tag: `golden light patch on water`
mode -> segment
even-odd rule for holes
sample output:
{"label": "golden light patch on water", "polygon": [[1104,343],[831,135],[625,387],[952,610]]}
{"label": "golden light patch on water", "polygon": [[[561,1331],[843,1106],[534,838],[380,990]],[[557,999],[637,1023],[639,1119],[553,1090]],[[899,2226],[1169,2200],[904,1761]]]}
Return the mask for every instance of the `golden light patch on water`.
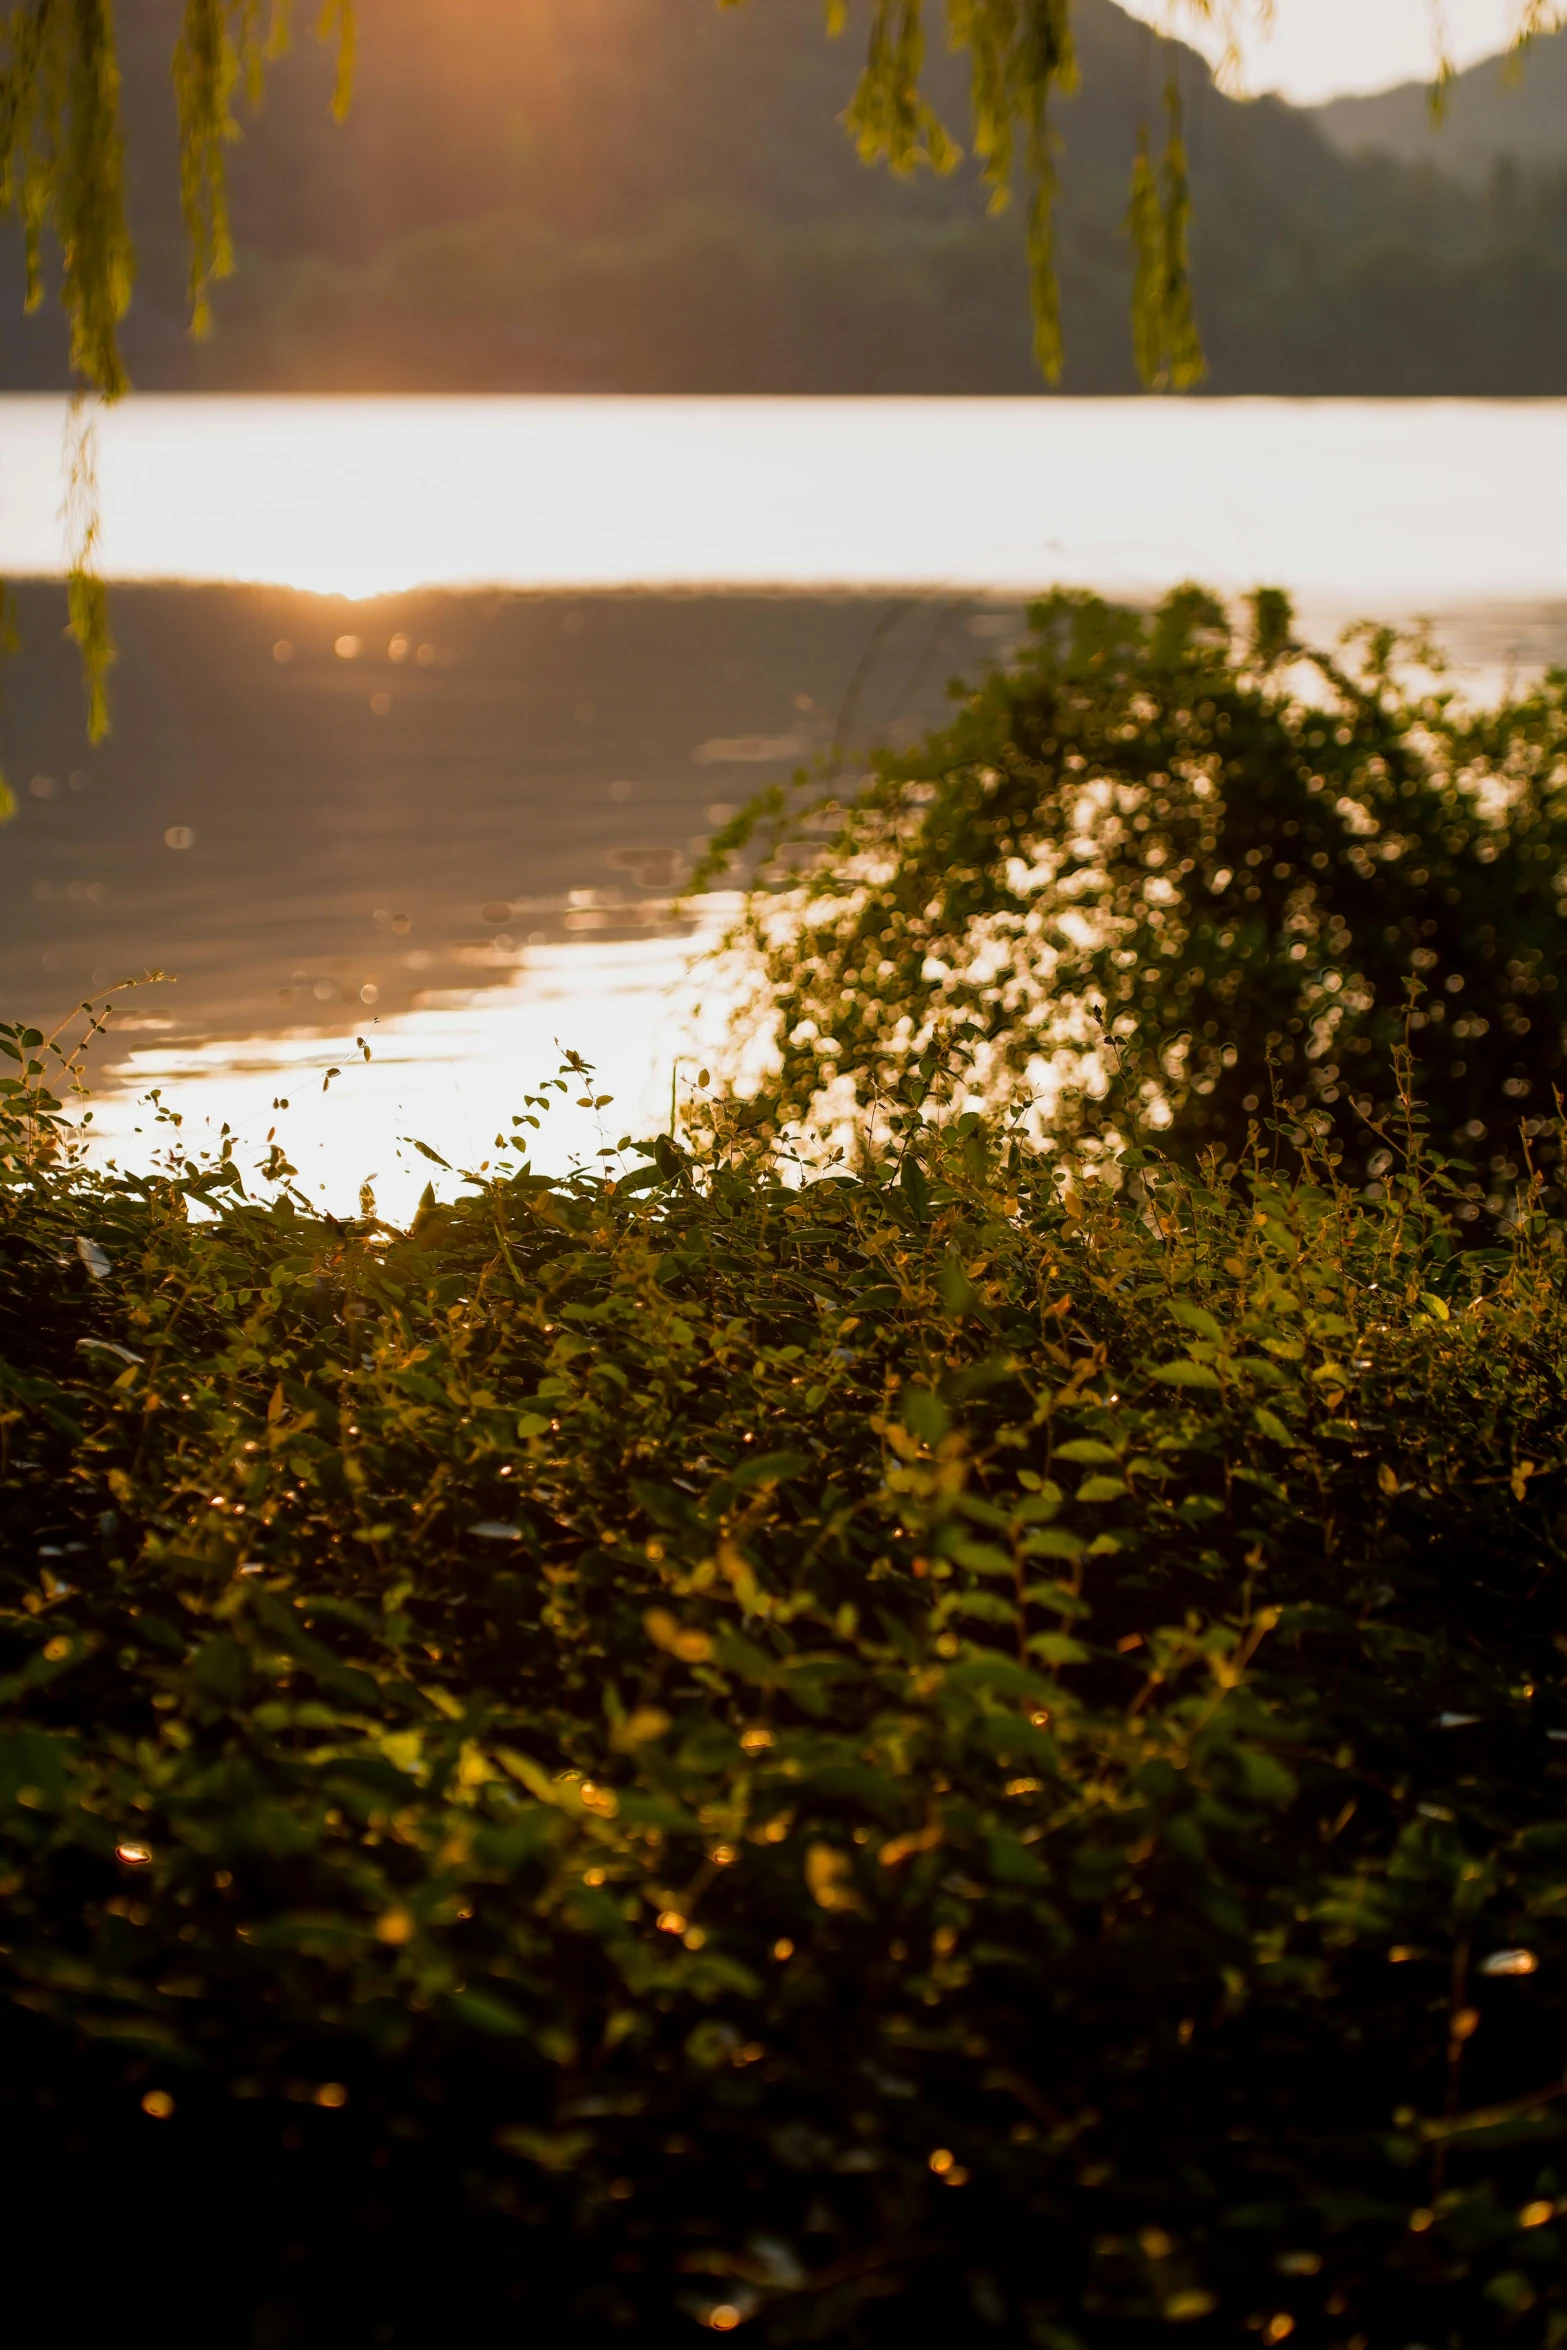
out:
{"label": "golden light patch on water", "polygon": [[[174,1148],[194,1159],[221,1152],[226,1128],[246,1187],[267,1197],[257,1175],[276,1137],[309,1200],[343,1215],[358,1213],[364,1188],[387,1220],[406,1223],[428,1181],[446,1199],[455,1196],[462,1173],[517,1164],[496,1145],[518,1137],[535,1166],[559,1173],[574,1165],[613,1168],[621,1137],[642,1138],[669,1125],[672,1085],[687,1098],[705,1045],[723,1026],[723,1007],[693,968],[732,910],[734,900],[714,897],[688,936],[563,942],[532,948],[506,986],[442,991],[409,1012],[379,1021],[366,1012],[343,1038],[300,1030],[233,1040],[139,1042],[109,1074],[99,1070],[93,1108],[94,1158],[141,1167],[154,1152]],[[592,1084],[573,1074],[563,1091],[553,1084],[568,1052],[592,1069]],[[546,1089],[552,1105],[537,1126],[513,1126],[515,1116],[540,1116],[523,1099]],[[421,1142],[448,1164],[445,1171],[417,1148]]]}
{"label": "golden light patch on water", "polygon": [[[1032,590],[1054,580],[1147,594],[1191,576],[1233,592],[1267,581],[1354,612],[1472,607],[1477,601],[1567,596],[1567,401],[1442,400],[507,397],[133,397],[100,418],[101,564],[108,578],[265,582],[364,599],[422,585],[535,588],[932,586]],[[61,399],[16,395],[0,402],[0,568],[12,576],[59,573]],[[439,662],[439,646],[419,644],[413,662]]]}

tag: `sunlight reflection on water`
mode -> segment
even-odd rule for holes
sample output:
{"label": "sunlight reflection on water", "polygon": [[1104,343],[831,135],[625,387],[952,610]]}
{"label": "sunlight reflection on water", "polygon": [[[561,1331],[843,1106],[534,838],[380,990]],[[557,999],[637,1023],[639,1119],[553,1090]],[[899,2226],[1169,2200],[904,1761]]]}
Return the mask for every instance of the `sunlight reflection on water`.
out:
{"label": "sunlight reflection on water", "polygon": [[[101,755],[71,750],[47,710],[37,720],[40,765],[15,828],[7,979],[68,994],[129,948],[187,974],[182,993],[134,1007],[148,1023],[97,1107],[101,1146],[139,1160],[168,1135],[134,1104],[159,1084],[185,1115],[182,1142],[210,1148],[226,1119],[252,1166],[275,1124],[311,1197],[350,1209],[366,1177],[389,1214],[408,1213],[430,1169],[400,1136],[417,1134],[459,1168],[493,1154],[494,1135],[568,1047],[597,1064],[611,1133],[572,1106],[554,1115],[540,1162],[557,1168],[667,1118],[670,1062],[685,1046],[687,940],[658,934],[635,892],[668,891],[712,825],[759,783],[826,745],[843,679],[885,626],[844,592],[875,587],[910,612],[898,666],[939,685],[939,630],[972,640],[952,663],[1008,655],[1023,595],[1061,581],[1147,598],[1191,576],[1234,595],[1263,582],[1289,587],[1319,636],[1362,614],[1467,626],[1463,682],[1483,692],[1560,651],[1567,586],[1567,401],[596,399],[134,398],[101,418],[102,569],[110,580],[208,583],[182,619],[158,602],[177,590],[123,587],[121,611],[144,598],[143,652],[116,675],[129,721]],[[0,573],[59,577],[61,400],[0,398]],[[234,599],[277,590],[356,598],[331,624],[296,607],[265,632]],[[841,599],[810,619],[811,668],[782,607],[810,589]],[[571,610],[545,610],[549,593],[662,590]],[[928,725],[935,713],[916,698],[860,726]],[[527,591],[498,617],[452,587]],[[693,681],[655,708],[680,637]],[[363,599],[417,592],[432,608],[374,611]],[[349,1035],[301,1027],[316,1006]],[[642,939],[591,935],[646,919]],[[481,964],[490,985],[450,985]],[[264,1034],[263,979],[278,1023]]]}
{"label": "sunlight reflection on water", "polygon": [[[559,1094],[538,1135],[525,1128],[533,1164],[554,1172],[601,1163],[604,1147],[667,1128],[676,1062],[682,1097],[690,1090],[702,1037],[723,1024],[710,986],[703,1004],[692,963],[718,934],[733,899],[712,898],[690,937],[555,945],[533,951],[508,988],[456,994],[382,1022],[366,1018],[340,1040],[309,1032],[135,1048],[120,1061],[114,1088],[94,1097],[94,1157],[139,1166],[174,1142],[189,1157],[218,1151],[225,1121],[236,1137],[235,1155],[248,1187],[274,1128],[307,1197],[340,1213],[353,1213],[362,1183],[371,1182],[379,1211],[398,1223],[410,1219],[427,1181],[449,1199],[458,1174],[496,1160],[495,1142],[572,1050],[594,1069],[593,1095],[614,1097],[602,1113],[584,1109],[582,1081]],[[184,1121],[178,1132],[159,1123],[146,1098],[154,1086]],[[415,1139],[439,1153],[453,1172],[444,1174],[412,1146]],[[354,1044],[361,1034],[371,1049],[368,1063]]]}
{"label": "sunlight reflection on water", "polygon": [[[1148,592],[1190,575],[1232,591],[1263,581],[1361,608],[1567,593],[1567,401],[727,398],[536,397],[469,398],[133,398],[101,418],[102,563],[107,577],[266,582],[367,597],[419,584],[543,587],[921,585],[1032,589],[1053,580]],[[60,400],[16,395],[0,401],[0,567],[17,576],[60,570]]]}

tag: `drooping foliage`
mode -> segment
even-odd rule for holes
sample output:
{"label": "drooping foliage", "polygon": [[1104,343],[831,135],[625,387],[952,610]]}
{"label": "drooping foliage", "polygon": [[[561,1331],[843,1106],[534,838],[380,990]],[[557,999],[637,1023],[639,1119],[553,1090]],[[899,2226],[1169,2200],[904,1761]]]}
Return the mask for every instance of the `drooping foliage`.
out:
{"label": "drooping foliage", "polygon": [[[113,401],[128,384],[118,334],[131,297],[135,262],[127,221],[114,0],[19,0],[0,24],[0,211],[16,216],[24,234],[27,306],[42,300],[46,242],[62,254],[61,298],[69,318],[71,362],[86,393]],[[1055,151],[1049,104],[1075,85],[1070,0],[946,0],[942,21],[949,46],[969,56],[973,143],[999,208],[1022,181],[1037,355],[1046,379],[1056,380],[1062,361],[1060,310],[1052,245]],[[225,150],[238,135],[237,93],[259,106],[267,66],[289,42],[290,0],[186,0],[172,57],[182,204],[189,243],[192,329],[208,330],[211,286],[234,266],[225,185]],[[1149,387],[1180,390],[1200,381],[1204,363],[1187,268],[1188,182],[1174,73],[1167,88],[1168,139],[1157,167],[1143,142],[1135,164],[1126,222],[1135,257],[1132,328],[1136,365]],[[924,0],[869,0],[866,63],[844,119],[864,158],[899,171],[953,169],[962,152],[920,88],[928,29]],[[114,655],[104,597],[91,560],[93,532],[81,531],[69,551],[70,625],[81,650],[92,738],[107,726],[106,676]],[[358,28],[354,0],[323,0],[316,30],[338,47],[337,114],[348,106]],[[1180,0],[1190,21],[1234,23],[1267,12],[1267,0]],[[1553,0],[1519,0],[1514,31],[1519,45],[1554,19]],[[847,0],[826,0],[827,31],[843,33],[851,22]]]}
{"label": "drooping foliage", "polygon": [[1178,86],[1172,81],[1165,97],[1170,136],[1157,172],[1144,134],[1135,157],[1128,224],[1134,255],[1132,317],[1134,352],[1139,375],[1151,389],[1190,389],[1205,373],[1188,269],[1189,189]]}
{"label": "drooping foliage", "polygon": [[[227,209],[223,150],[238,133],[233,100],[241,83],[252,110],[261,104],[266,66],[287,47],[290,29],[290,0],[273,0],[265,27],[261,0],[188,0],[173,60],[180,143],[181,199],[190,245],[190,285],[193,331],[199,335],[210,330],[210,286],[232,272],[234,256]],[[324,0],[318,27],[320,38],[338,42],[339,72],[333,110],[341,120],[351,96],[357,28],[352,0]]]}
{"label": "drooping foliage", "polygon": [[36,1032],[8,1030],[0,1152],[0,2110],[17,2262],[10,2305],[112,2317],[151,2274],[165,2340],[429,2342],[433,2338],[680,2339],[687,2326],[871,2346],[931,2335],[1073,2350],[1184,2322],[1198,2341],[1562,2340],[1567,1846],[1560,1820],[1564,1233],[1525,1186],[1505,1249],[1458,1249],[1447,1182],[1410,1156],[1368,1202],[1319,1161],[1198,1183],[1151,1156],[1081,1190],[1006,1123],[969,1115],[848,1176],[792,1186],[725,1108],[599,1178],[549,1183],[510,1158],[407,1231],[324,1220],[223,1153],[126,1176],[72,1165]]}
{"label": "drooping foliage", "polygon": [[1277,1106],[1292,1132],[1331,1136],[1375,1182],[1386,1169],[1391,1054],[1406,1035],[1415,1057],[1418,1110],[1440,1152],[1464,1161],[1465,1217],[1501,1212],[1518,1165],[1519,1129],[1548,1126],[1562,1075],[1567,939],[1567,674],[1492,709],[1468,706],[1442,680],[1400,685],[1390,638],[1363,638],[1360,662],[1302,650],[1276,592],[1254,599],[1251,641],[1237,645],[1215,599],[1186,588],[1150,615],[1077,594],[1039,603],[1022,656],[961,700],[952,729],[910,754],[884,755],[862,797],[786,810],[775,793],[718,836],[718,857],[767,837],[774,864],[751,904],[746,932],[764,978],[759,1007],[779,1064],[752,1111],[783,1126],[895,1116],[931,1095],[1033,1104],[1036,1131],[1086,1153],[1155,1136],[1190,1165],[1209,1147],[1233,1168],[1245,1159],[1249,1123]]}
{"label": "drooping foliage", "polygon": [[[118,335],[133,292],[135,260],[127,218],[114,0],[21,0],[0,24],[0,209],[19,220],[24,242],[26,303],[31,310],[43,300],[46,243],[52,241],[61,256],[60,296],[70,327],[70,361],[84,393],[111,402],[129,388]],[[210,322],[209,287],[233,265],[225,191],[224,149],[239,134],[232,101],[242,80],[253,105],[260,101],[265,64],[287,44],[291,10],[282,0],[187,0],[172,63],[178,120],[181,199],[190,243],[193,332],[204,333]],[[108,720],[106,680],[114,655],[105,591],[96,569],[97,516],[90,415],[79,402],[73,411],[66,466],[69,628],[80,650],[91,740],[102,739]],[[318,31],[340,48],[339,113],[348,103],[355,31],[352,0],[325,0]],[[9,811],[0,783],[0,819]]]}
{"label": "drooping foliage", "polygon": [[[974,145],[998,211],[1010,201],[1020,145],[1028,208],[1028,253],[1038,363],[1048,381],[1059,377],[1063,357],[1058,290],[1051,243],[1051,217],[1055,172],[1049,109],[1053,94],[1069,94],[1077,85],[1069,0],[947,0],[946,27],[949,46],[969,52]],[[845,120],[866,163],[885,160],[893,172],[906,173],[923,164],[941,173],[957,166],[961,152],[920,89],[925,31],[921,0],[874,0],[866,66]],[[829,0],[828,29],[837,34],[848,25],[847,0]]]}
{"label": "drooping foliage", "polygon": [[[127,220],[114,0],[21,0],[0,28],[0,208],[15,215],[25,235],[27,307],[43,299],[45,239],[55,243],[64,261],[60,296],[71,326],[70,360],[85,387],[110,400],[127,389],[117,334],[133,290],[134,260]],[[285,0],[187,0],[171,64],[178,116],[181,194],[191,249],[191,292],[196,332],[205,330],[210,283],[233,267],[225,197],[224,150],[239,133],[232,103],[241,81],[252,104],[260,104],[265,65],[288,45],[291,9]],[[318,31],[338,43],[341,63],[338,111],[348,103],[355,33],[352,0],[326,0]]]}
{"label": "drooping foliage", "polygon": [[[116,332],[130,299],[133,262],[125,215],[113,0],[34,0],[14,10],[0,37],[0,205],[20,215],[27,242],[29,303],[41,298],[43,237],[51,230],[68,258],[61,293],[72,323],[72,360],[87,385],[111,399],[126,385]],[[970,58],[974,144],[999,209],[1020,172],[1028,206],[1030,267],[1040,366],[1053,380],[1061,365],[1060,321],[1050,230],[1054,159],[1048,105],[1075,85],[1070,0],[946,0],[945,38]],[[210,287],[234,264],[225,193],[225,149],[238,132],[234,98],[242,85],[252,107],[260,103],[266,66],[288,42],[288,0],[187,0],[173,58],[182,202],[190,244],[192,320],[198,335],[208,328]],[[953,169],[962,151],[921,90],[927,28],[922,0],[870,0],[865,66],[844,118],[863,158],[900,172]],[[1139,253],[1138,342],[1160,353],[1149,382],[1195,380],[1164,367],[1161,323],[1172,299],[1166,282],[1172,267],[1185,288],[1184,173],[1174,128],[1162,178],[1140,183],[1131,218]],[[317,29],[340,46],[339,111],[348,104],[357,32],[353,0],[326,0]],[[826,29],[836,35],[849,28],[848,0],[828,0]],[[1194,16],[1210,16],[1214,0],[1187,0]]]}
{"label": "drooping foliage", "polygon": [[[0,208],[20,219],[26,244],[28,302],[42,298],[44,241],[51,236],[65,258],[61,293],[71,324],[71,357],[85,386],[110,399],[126,386],[116,333],[130,298],[135,264],[126,222],[114,0],[18,0],[0,27]],[[1062,355],[1051,241],[1054,147],[1049,105],[1076,84],[1070,0],[943,0],[867,0],[865,64],[844,119],[863,157],[899,172],[952,169],[962,150],[921,89],[927,41],[939,36],[970,61],[971,140],[999,207],[1020,180],[1028,213],[1032,286],[1041,368],[1053,380]],[[233,266],[225,191],[225,150],[239,132],[235,98],[259,105],[267,66],[288,44],[290,0],[186,0],[172,59],[182,199],[190,246],[192,314],[197,333],[207,325],[211,284]],[[1188,199],[1175,84],[1170,82],[1168,146],[1157,170],[1144,153],[1134,176],[1129,220],[1137,261],[1133,334],[1145,381],[1177,388],[1198,378],[1201,360],[1186,275],[1185,234]],[[354,0],[322,0],[317,33],[337,45],[340,67],[335,109],[341,115],[349,103],[357,35]],[[1180,0],[1172,19],[1236,31],[1247,19],[1265,19],[1268,0]],[[1520,46],[1554,19],[1554,0],[1517,0],[1512,34]],[[835,36],[851,30],[850,0],[826,0],[826,30]]]}
{"label": "drooping foliage", "polygon": [[79,6],[36,0],[34,5],[14,8],[5,27],[0,83],[0,205],[18,219],[23,230],[28,308],[42,301],[44,238],[51,235],[63,257],[62,299],[71,327],[70,361],[83,380],[110,399],[126,388],[116,332],[130,300],[134,265],[124,203],[124,165],[113,13],[110,0],[89,0]]}

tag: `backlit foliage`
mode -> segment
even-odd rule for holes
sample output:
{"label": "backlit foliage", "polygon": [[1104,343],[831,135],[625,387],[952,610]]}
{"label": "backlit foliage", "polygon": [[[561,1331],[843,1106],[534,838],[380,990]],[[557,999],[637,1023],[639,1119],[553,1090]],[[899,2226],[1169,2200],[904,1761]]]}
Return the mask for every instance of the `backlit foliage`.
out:
{"label": "backlit foliage", "polygon": [[1437,678],[1399,684],[1392,638],[1363,634],[1354,659],[1303,651],[1277,593],[1256,597],[1249,640],[1235,643],[1224,610],[1200,589],[1180,589],[1152,615],[1065,593],[1039,603],[1017,662],[961,697],[952,728],[911,754],[884,755],[863,795],[786,812],[781,794],[757,803],[717,839],[717,858],[762,839],[773,856],[746,927],[763,983],[758,1012],[778,1064],[752,1111],[787,1129],[897,1122],[929,1100],[1026,1106],[1035,1133],[1089,1154],[1156,1136],[1190,1164],[1209,1146],[1232,1168],[1244,1161],[1249,1123],[1277,1107],[1290,1133],[1328,1138],[1373,1182],[1386,1172],[1393,1052],[1406,1037],[1414,1054],[1417,1113],[1465,1194],[1460,1217],[1503,1212],[1526,1143],[1553,1119],[1567,1012],[1567,673],[1491,710],[1475,711]]}
{"label": "backlit foliage", "polygon": [[1232,1183],[1133,1154],[1120,1189],[1075,1183],[1003,1124],[972,1115],[801,1189],[719,1109],[707,1131],[629,1154],[618,1182],[492,1172],[403,1232],[324,1219],[223,1150],[128,1177],[74,1166],[37,1032],[9,1030],[0,1131],[0,2091],[14,2237],[54,2293],[122,2295],[155,2244],[160,2326],[198,2312],[202,2339],[476,2340],[658,2338],[689,2320],[774,2341],[1120,2344],[1145,2324],[1193,2321],[1202,2340],[1561,2339],[1567,1833],[1562,1827],[1563,1231],[1524,1184],[1506,1249],[1464,1251],[1417,1153],[1368,1202],[1315,1159],[1251,1157]]}

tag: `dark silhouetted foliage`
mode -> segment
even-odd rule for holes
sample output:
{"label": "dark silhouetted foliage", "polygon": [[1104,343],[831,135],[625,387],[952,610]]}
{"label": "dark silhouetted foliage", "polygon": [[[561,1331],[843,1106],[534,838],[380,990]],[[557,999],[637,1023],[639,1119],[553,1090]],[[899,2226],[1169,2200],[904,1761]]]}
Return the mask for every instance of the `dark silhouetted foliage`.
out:
{"label": "dark silhouetted foliage", "polygon": [[1563,1232],[1524,1185],[1505,1249],[1456,1247],[1450,1180],[1402,1157],[1369,1202],[1315,1158],[1198,1181],[1135,1153],[1109,1182],[1075,1182],[1003,1124],[973,1116],[909,1135],[881,1162],[799,1187],[724,1105],[601,1178],[547,1182],[511,1158],[402,1232],[310,1214],[277,1153],[252,1199],[230,1149],[130,1176],[73,1165],[36,1032],[10,1031],[0,1146],[0,2092],[17,2322],[98,2330],[146,2302],[163,2340],[242,2343],[679,2340],[694,2322],[775,2342],[1123,2344],[1183,2322],[1192,2341],[1561,2341],[1567,1838],[1562,1822]]}
{"label": "dark silhouetted foliage", "polygon": [[1393,1047],[1409,1036],[1420,1114],[1437,1149],[1467,1163],[1461,1218],[1506,1208],[1519,1120],[1548,1125],[1563,1067],[1562,985],[1567,976],[1567,675],[1478,711],[1441,682],[1399,684],[1393,638],[1363,633],[1358,660],[1303,651],[1281,595],[1256,598],[1251,642],[1235,644],[1224,609],[1198,589],[1180,589],[1152,615],[1066,593],[1037,604],[1022,657],[961,699],[952,730],[909,754],[885,754],[862,797],[814,799],[795,833],[776,792],[719,835],[718,857],[770,831],[776,880],[752,900],[748,927],[766,978],[760,1006],[782,1062],[767,1108],[785,1127],[850,1108],[861,1122],[928,1095],[1039,1104],[1035,1131],[1091,1151],[1155,1135],[1190,1165],[1210,1146],[1232,1170],[1246,1159],[1249,1122],[1277,1106],[1288,1122],[1385,1171]]}

